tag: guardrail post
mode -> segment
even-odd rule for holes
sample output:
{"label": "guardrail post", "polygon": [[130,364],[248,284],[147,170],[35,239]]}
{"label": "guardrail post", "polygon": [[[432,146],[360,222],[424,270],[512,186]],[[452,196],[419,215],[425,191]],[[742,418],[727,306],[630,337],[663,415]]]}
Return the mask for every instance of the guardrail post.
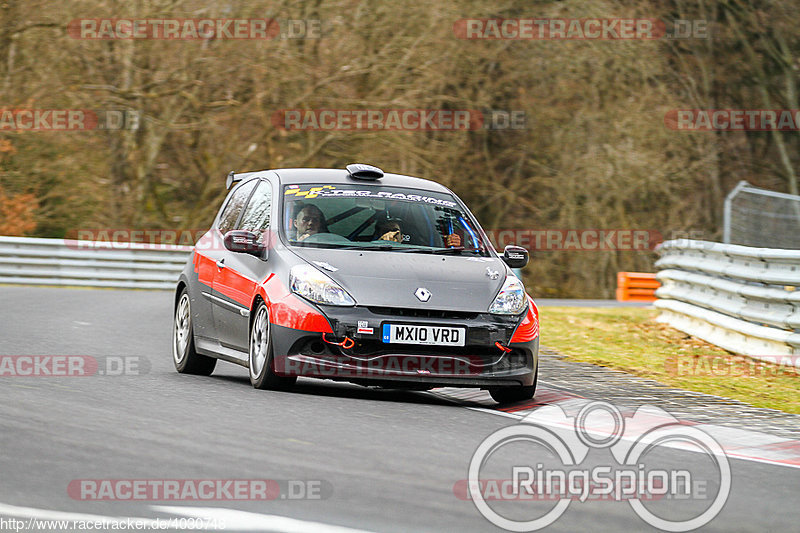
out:
{"label": "guardrail post", "polygon": [[742,179],[731,192],[726,197],[724,201],[723,233],[723,243],[730,244],[731,240],[731,215],[733,198],[744,188],[749,186],[748,182]]}

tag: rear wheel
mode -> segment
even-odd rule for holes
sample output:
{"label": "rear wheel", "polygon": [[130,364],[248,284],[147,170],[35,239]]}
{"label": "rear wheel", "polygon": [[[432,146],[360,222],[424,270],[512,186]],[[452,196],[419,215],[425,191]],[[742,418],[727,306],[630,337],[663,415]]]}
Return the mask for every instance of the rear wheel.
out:
{"label": "rear wheel", "polygon": [[251,330],[249,345],[249,372],[251,384],[257,389],[288,390],[296,381],[296,377],[287,377],[275,375],[274,366],[269,311],[264,303],[260,302],[257,306]]}
{"label": "rear wheel", "polygon": [[191,315],[191,306],[189,294],[184,287],[180,295],[174,318],[172,347],[173,355],[173,361],[178,372],[182,373],[200,375],[211,375],[218,359],[198,354],[195,349]]}
{"label": "rear wheel", "polygon": [[538,377],[538,364],[534,378],[533,386],[507,387],[488,389],[492,398],[497,402],[501,404],[506,404],[519,402],[532,399],[534,397],[537,385]]}

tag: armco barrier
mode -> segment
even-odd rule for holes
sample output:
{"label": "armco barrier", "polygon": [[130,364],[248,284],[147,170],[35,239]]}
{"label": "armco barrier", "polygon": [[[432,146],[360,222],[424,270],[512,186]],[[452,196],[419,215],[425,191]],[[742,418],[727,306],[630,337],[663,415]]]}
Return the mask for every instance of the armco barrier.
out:
{"label": "armco barrier", "polygon": [[13,237],[0,237],[0,284],[53,285],[151,289],[173,289],[191,250],[189,246],[158,245],[137,243],[123,243]]}
{"label": "armco barrier", "polygon": [[800,250],[769,249],[691,240],[673,240],[662,243],[657,250],[661,257],[655,264],[659,271],[656,276],[662,285],[656,292],[658,299],[654,305],[661,310],[660,320],[678,329],[734,352],[755,357],[773,355],[800,355]]}

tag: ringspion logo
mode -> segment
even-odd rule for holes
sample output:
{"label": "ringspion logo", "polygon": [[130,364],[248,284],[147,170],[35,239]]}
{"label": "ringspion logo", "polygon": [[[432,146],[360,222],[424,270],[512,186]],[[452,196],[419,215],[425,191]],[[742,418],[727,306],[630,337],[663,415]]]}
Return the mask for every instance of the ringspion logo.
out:
{"label": "ringspion logo", "polygon": [[[537,531],[550,525],[560,518],[570,506],[598,500],[628,503],[634,514],[652,527],[673,532],[691,531],[708,524],[724,507],[731,489],[731,468],[724,450],[714,438],[697,427],[683,424],[664,410],[654,406],[642,405],[632,415],[607,402],[582,400],[570,406],[573,416],[557,405],[542,407],[516,424],[496,430],[479,444],[469,464],[468,479],[455,482],[453,490],[456,497],[471,500],[479,512],[492,524],[509,531]],[[697,460],[690,465],[675,458],[674,448],[698,452]],[[664,506],[674,505],[677,500],[681,505],[680,512],[664,518]]]}

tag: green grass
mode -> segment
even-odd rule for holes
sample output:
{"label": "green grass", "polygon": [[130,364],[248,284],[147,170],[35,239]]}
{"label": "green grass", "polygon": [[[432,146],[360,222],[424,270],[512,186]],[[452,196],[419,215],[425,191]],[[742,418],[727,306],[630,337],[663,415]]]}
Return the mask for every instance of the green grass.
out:
{"label": "green grass", "polygon": [[641,308],[580,308],[542,307],[540,311],[542,345],[554,348],[570,359],[594,364],[623,371],[682,389],[716,395],[738,400],[754,406],[778,409],[787,412],[800,414],[800,370],[755,361],[729,352],[655,321],[658,311]]}

